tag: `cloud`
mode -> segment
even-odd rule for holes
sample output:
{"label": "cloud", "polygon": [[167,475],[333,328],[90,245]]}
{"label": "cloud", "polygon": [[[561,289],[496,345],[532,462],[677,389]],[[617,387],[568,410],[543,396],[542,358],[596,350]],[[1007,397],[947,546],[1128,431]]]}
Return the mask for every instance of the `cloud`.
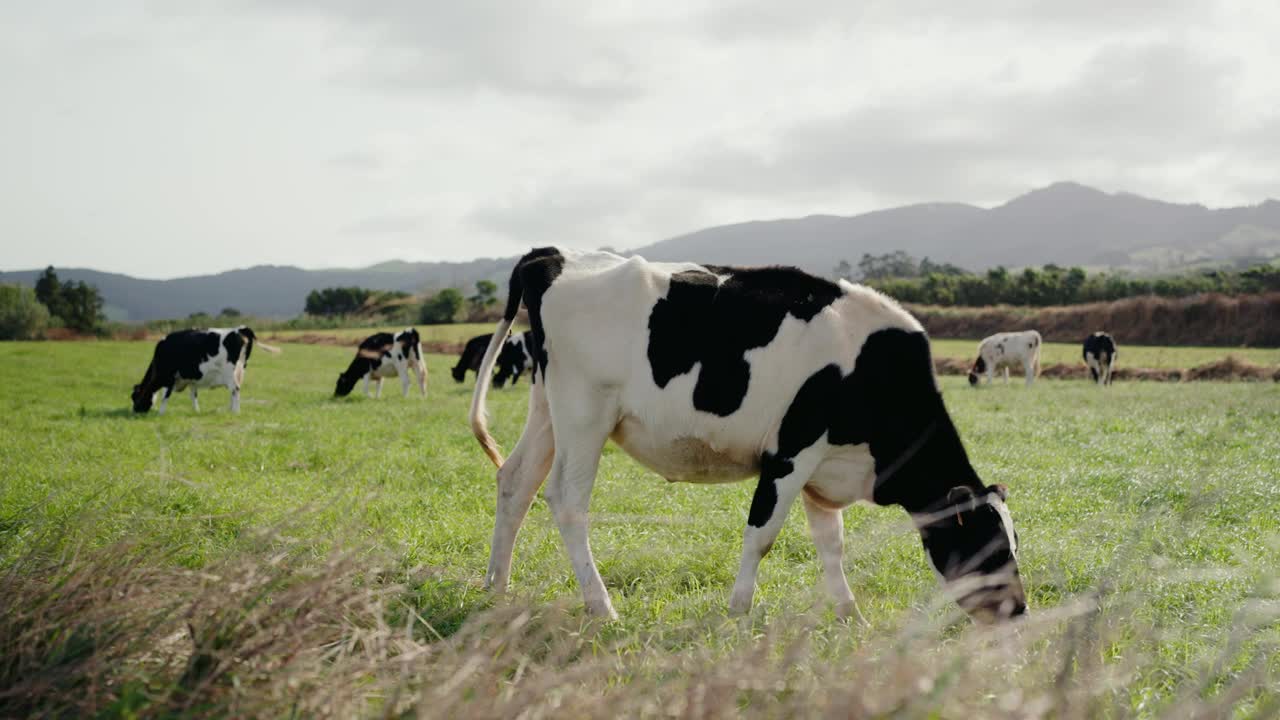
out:
{"label": "cloud", "polygon": [[353,67],[339,76],[342,80],[395,92],[488,91],[554,101],[611,104],[636,96],[641,90],[634,77],[636,69],[627,52],[622,29],[610,25],[585,8],[568,11],[557,3],[540,0],[512,3],[495,0],[470,0],[466,2],[419,2],[415,0],[249,0],[252,6],[269,11],[330,21],[334,35],[361,48]]}
{"label": "cloud", "polygon": [[413,234],[421,233],[427,228],[426,218],[416,215],[385,215],[364,218],[343,228],[344,234],[369,236],[388,235]]}

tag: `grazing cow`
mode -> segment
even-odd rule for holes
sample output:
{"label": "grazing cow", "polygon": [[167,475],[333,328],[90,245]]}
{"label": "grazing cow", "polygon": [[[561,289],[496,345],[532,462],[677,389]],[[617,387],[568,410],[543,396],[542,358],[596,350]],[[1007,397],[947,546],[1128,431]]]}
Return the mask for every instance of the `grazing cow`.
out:
{"label": "grazing cow", "polygon": [[1113,339],[1110,335],[1104,332],[1095,332],[1084,340],[1083,347],[1083,358],[1089,368],[1093,381],[1100,385],[1111,385],[1114,364],[1118,351]]}
{"label": "grazing cow", "polygon": [[1040,374],[1040,352],[1042,343],[1040,334],[1032,329],[1027,331],[998,333],[984,339],[979,345],[978,356],[969,373],[968,378],[971,386],[978,386],[982,374],[986,374],[988,385],[993,381],[995,370],[1004,369],[1005,384],[1009,382],[1009,366],[1021,366],[1024,370],[1027,386],[1031,386],[1035,377]]}
{"label": "grazing cow", "polygon": [[[1017,540],[1001,486],[984,486],[969,460],[937,387],[928,338],[919,322],[888,297],[866,287],[818,278],[789,267],[732,268],[688,263],[654,263],[604,252],[579,252],[542,248],[523,256],[512,272],[507,306],[483,359],[469,418],[482,449],[498,467],[496,518],[486,585],[500,591],[508,584],[514,540],[539,486],[546,480],[545,494],[590,612],[615,616],[588,542],[588,506],[603,446],[610,438],[638,461],[670,481],[713,483],[759,477],[744,530],[742,559],[729,603],[734,612],[750,610],[759,563],[772,546],[794,500],[801,496],[829,590],[842,617],[857,611],[842,566],[843,529],[841,509],[859,500],[903,507],[914,521],[928,559],[960,606],[977,619],[992,620],[1025,613],[1025,596],[1017,568]],[[524,431],[505,464],[487,427],[485,411],[489,374],[522,301],[528,310],[538,382],[532,386]]]}
{"label": "grazing cow", "polygon": [[363,378],[365,395],[369,396],[369,379],[376,379],[376,397],[380,398],[383,378],[399,375],[402,386],[402,396],[408,397],[411,371],[415,376],[422,395],[426,396],[427,370],[422,354],[419,334],[415,329],[409,328],[394,335],[390,333],[377,333],[368,337],[360,344],[355,357],[347,369],[339,375],[335,390],[335,396],[342,397],[349,395],[358,380]]}
{"label": "grazing cow", "polygon": [[[528,341],[526,337],[529,333],[527,331],[507,338],[498,356],[497,365],[498,372],[494,380],[495,385],[501,389],[509,378],[514,385],[526,368],[533,369],[532,357],[528,350]],[[492,338],[492,334],[486,334],[469,339],[457,363],[451,371],[452,377],[459,383],[464,381],[467,370],[478,371],[485,351]]]}
{"label": "grazing cow", "polygon": [[492,337],[491,333],[471,338],[465,345],[457,363],[451,370],[452,378],[459,383],[464,382],[467,370],[478,371],[485,351]]}
{"label": "grazing cow", "polygon": [[245,367],[255,345],[269,352],[278,353],[279,349],[257,341],[254,332],[244,325],[233,329],[190,329],[173,332],[158,342],[142,382],[134,386],[131,395],[134,412],[145,413],[151,409],[155,393],[163,389],[164,393],[158,412],[163,416],[171,393],[190,387],[194,410],[199,411],[197,388],[205,387],[226,386],[231,392],[231,412],[238,412]]}
{"label": "grazing cow", "polygon": [[493,380],[497,387],[502,388],[509,378],[513,387],[526,368],[530,370],[531,382],[536,382],[536,376],[533,359],[530,349],[531,345],[531,330],[519,334],[513,335],[506,340],[498,356],[497,363],[498,370]]}

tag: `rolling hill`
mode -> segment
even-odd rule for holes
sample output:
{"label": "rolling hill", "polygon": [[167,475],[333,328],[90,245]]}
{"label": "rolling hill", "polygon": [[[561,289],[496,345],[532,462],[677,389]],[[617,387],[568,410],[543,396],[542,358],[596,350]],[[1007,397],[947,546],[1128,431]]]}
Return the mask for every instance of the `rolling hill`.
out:
{"label": "rolling hill", "polygon": [[[855,264],[863,253],[879,254],[897,250],[978,270],[997,265],[1016,266],[1050,263],[1151,271],[1245,258],[1280,256],[1280,202],[1271,199],[1254,206],[1214,209],[1196,204],[1175,204],[1124,193],[1108,193],[1065,181],[1026,193],[992,209],[953,203],[919,204],[849,216],[818,215],[801,218],[746,222],[708,228],[629,251],[655,261],[688,260],[721,264],[792,264],[825,276],[842,259]],[[347,285],[414,292],[451,286],[469,288],[479,279],[491,279],[503,286],[515,257],[454,263],[416,263],[392,261],[356,270],[307,270],[290,266],[259,266],[215,274],[163,280],[149,280],[79,268],[57,268],[61,278],[89,282],[101,289],[114,319],[129,320],[182,317],[195,312],[216,312],[227,305],[253,315],[283,317],[300,313],[307,292],[326,286]],[[33,284],[39,269],[0,273],[0,282]]]}

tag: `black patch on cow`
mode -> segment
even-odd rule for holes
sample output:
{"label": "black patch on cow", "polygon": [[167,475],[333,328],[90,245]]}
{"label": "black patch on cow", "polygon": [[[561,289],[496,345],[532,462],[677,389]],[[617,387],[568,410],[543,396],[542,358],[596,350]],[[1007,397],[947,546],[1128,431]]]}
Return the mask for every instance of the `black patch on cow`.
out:
{"label": "black patch on cow", "polygon": [[492,333],[474,337],[466,343],[457,363],[451,370],[452,377],[459,383],[464,382],[467,369],[478,373],[485,352],[492,338]]}
{"label": "black patch on cow", "polygon": [[[335,396],[342,397],[349,395],[356,383],[368,373],[377,368],[381,364],[382,356],[389,354],[384,349],[394,344],[394,335],[384,332],[373,334],[360,343],[357,353],[347,369],[339,375],[335,389]],[[382,354],[376,358],[362,356],[359,351],[377,351]]]}
{"label": "black patch on cow", "polygon": [[249,355],[251,351],[247,347],[246,339],[237,331],[231,331],[223,338],[222,343],[227,350],[228,364],[235,365],[239,359],[241,351],[245,349],[245,363],[247,364]]}
{"label": "black patch on cow", "polygon": [[549,359],[545,347],[545,332],[541,316],[541,304],[543,296],[563,270],[565,259],[556,247],[536,248],[521,258],[513,270],[509,285],[508,303],[503,318],[509,322],[514,320],[522,300],[529,313],[532,341],[530,353],[538,367],[545,373]]}
{"label": "black patch on cow", "polygon": [[[695,270],[673,274],[667,296],[656,301],[649,319],[648,357],[655,383],[662,389],[674,378],[691,371],[696,364],[702,363],[692,398],[695,409],[725,417],[740,409],[751,379],[751,368],[744,356],[747,351],[770,344],[787,314],[807,322],[843,294],[836,284],[789,267],[742,268],[711,268],[711,272]],[[721,282],[717,275],[729,275]]]}

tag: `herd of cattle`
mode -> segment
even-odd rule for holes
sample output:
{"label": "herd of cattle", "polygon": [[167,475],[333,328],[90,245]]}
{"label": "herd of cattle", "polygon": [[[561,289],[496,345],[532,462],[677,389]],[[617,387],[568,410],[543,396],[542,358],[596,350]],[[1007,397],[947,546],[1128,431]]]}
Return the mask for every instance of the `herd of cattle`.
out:
{"label": "herd of cattle", "polygon": [[[928,338],[919,322],[893,300],[865,286],[819,278],[788,267],[735,268],[687,263],[654,263],[607,253],[540,248],[522,257],[511,273],[507,305],[495,332],[469,341],[451,375],[460,383],[469,369],[478,373],[468,420],[483,451],[498,468],[496,513],[486,585],[499,592],[507,586],[516,536],[540,486],[563,540],[589,612],[615,617],[588,540],[588,506],[603,447],[610,438],[636,460],[671,482],[714,483],[758,478],[746,520],[741,561],[729,607],[741,613],[751,608],[759,563],[769,551],[793,502],[801,498],[829,591],[841,618],[859,612],[843,571],[842,509],[858,501],[903,508],[919,533],[927,558],[951,597],[976,620],[993,621],[1025,614],[1027,602],[1017,566],[1018,540],[1006,503],[1007,488],[983,483],[971,463],[938,389]],[[202,387],[227,386],[237,412],[244,369],[255,345],[276,353],[244,326],[232,329],[182,330],[159,341],[143,381],[132,390],[134,411],[147,412],[160,391],[162,414],[171,392]],[[413,328],[367,337],[337,381],[334,395],[347,396],[362,379],[367,396],[370,382],[397,376],[407,397],[412,374],[425,397],[427,376],[419,334]],[[521,436],[505,462],[487,427],[486,398],[490,384],[515,383],[526,369],[531,373],[528,413]],[[968,378],[974,386],[1000,369],[1021,366],[1029,386],[1039,372],[1041,336],[1028,330],[983,339]],[[1095,383],[1109,385],[1117,353],[1111,336],[1097,332],[1084,341],[1083,354]],[[522,303],[528,312],[530,331],[508,337]]]}

